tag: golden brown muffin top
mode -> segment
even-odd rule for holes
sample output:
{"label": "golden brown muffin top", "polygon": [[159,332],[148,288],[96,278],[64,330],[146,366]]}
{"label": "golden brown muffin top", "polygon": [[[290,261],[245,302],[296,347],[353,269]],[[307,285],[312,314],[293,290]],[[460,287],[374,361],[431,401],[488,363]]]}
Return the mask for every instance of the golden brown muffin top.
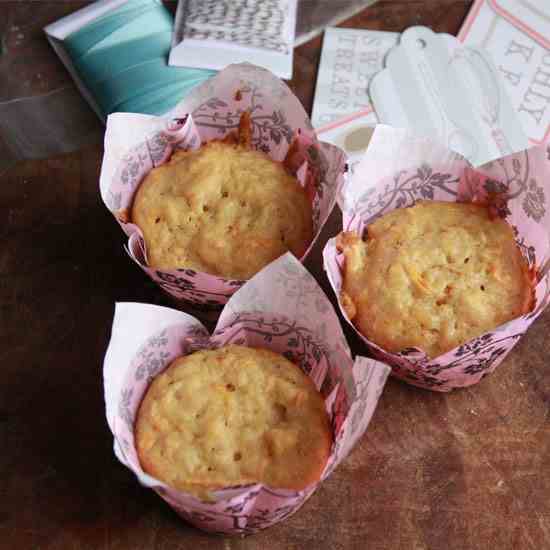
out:
{"label": "golden brown muffin top", "polygon": [[340,234],[339,247],[344,251],[345,261],[342,300],[348,315],[361,333],[385,350],[396,352],[412,347],[419,347],[430,357],[435,357],[529,311],[532,306],[533,291],[527,264],[515,241],[512,228],[501,218],[492,219],[486,206],[432,201],[418,203],[413,207],[393,210],[369,225],[366,242],[353,233]]}
{"label": "golden brown muffin top", "polygon": [[152,382],[140,406],[135,427],[136,446],[143,470],[173,487],[203,497],[211,490],[238,485],[260,482],[274,488],[301,490],[319,480],[329,456],[332,436],[323,398],[308,377],[295,365],[279,354],[263,349],[230,345],[214,350],[204,350],[179,358]]}
{"label": "golden brown muffin top", "polygon": [[132,220],[141,228],[145,239],[149,265],[161,269],[188,268],[228,278],[247,279],[278,257],[290,250],[298,258],[304,254],[313,237],[311,201],[296,179],[288,174],[281,163],[273,161],[265,154],[240,143],[213,141],[194,151],[179,151],[174,153],[169,162],[152,170],[141,184],[136,194],[132,210]]}

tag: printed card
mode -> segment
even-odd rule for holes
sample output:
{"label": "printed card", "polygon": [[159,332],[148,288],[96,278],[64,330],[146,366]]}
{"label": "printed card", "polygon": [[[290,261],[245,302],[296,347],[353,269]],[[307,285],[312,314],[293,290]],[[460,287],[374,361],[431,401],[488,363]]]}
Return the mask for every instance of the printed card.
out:
{"label": "printed card", "polygon": [[352,164],[365,149],[373,127],[378,120],[369,99],[368,86],[373,76],[382,69],[386,53],[397,43],[400,34],[396,33],[328,27],[325,31],[312,114],[312,122],[321,140],[338,146],[346,151]]}
{"label": "printed card", "polygon": [[550,140],[550,2],[546,0],[476,0],[457,37],[467,45],[480,46],[488,52],[501,77],[516,113],[531,144],[540,144]]}
{"label": "printed card", "polygon": [[354,114],[370,115],[368,122],[376,123],[377,119],[372,110],[368,94],[368,85],[373,76],[382,69],[385,55],[397,42],[399,34],[395,33],[329,27],[325,30],[321,57],[318,74],[312,116],[312,123],[315,128],[321,128]]}

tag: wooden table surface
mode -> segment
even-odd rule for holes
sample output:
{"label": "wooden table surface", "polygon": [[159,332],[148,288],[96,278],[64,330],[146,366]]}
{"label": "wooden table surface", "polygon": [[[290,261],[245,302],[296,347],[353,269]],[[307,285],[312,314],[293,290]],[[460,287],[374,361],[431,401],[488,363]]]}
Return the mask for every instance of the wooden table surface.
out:
{"label": "wooden table surface", "polygon": [[[426,392],[390,379],[366,435],[354,451],[297,514],[269,530],[244,539],[214,537],[198,531],[181,521],[154,493],[139,486],[133,475],[115,459],[104,415],[101,369],[115,301],[144,301],[166,305],[166,299],[123,253],[123,234],[99,200],[98,180],[102,151],[99,145],[60,158],[22,162],[0,175],[1,234],[0,271],[0,328],[4,345],[0,391],[0,548],[5,549],[190,549],[211,548],[259,550],[298,549],[531,549],[550,549],[550,369],[548,364],[550,311],[543,314],[497,371],[472,388],[446,395]],[[347,22],[345,26],[398,31],[418,23],[455,34],[470,6],[470,1],[398,0],[379,3]],[[9,56],[13,21],[30,21],[29,34],[39,44],[39,27],[86,2],[2,2],[1,6],[4,52],[0,65],[18,62]],[[322,39],[316,39],[296,50],[293,88],[308,110],[311,105]],[[39,62],[54,68],[51,74],[62,83],[69,78],[47,47],[35,55]],[[33,61],[32,49],[27,51],[27,61]],[[326,286],[323,275],[316,269],[320,281]]]}

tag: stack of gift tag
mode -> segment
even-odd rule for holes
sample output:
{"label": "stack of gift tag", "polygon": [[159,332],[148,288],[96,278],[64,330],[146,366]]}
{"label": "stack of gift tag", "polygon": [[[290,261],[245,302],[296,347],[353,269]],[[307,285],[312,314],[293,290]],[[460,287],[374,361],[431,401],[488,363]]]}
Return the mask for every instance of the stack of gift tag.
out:
{"label": "stack of gift tag", "polygon": [[344,148],[349,156],[352,169],[368,144],[373,126],[378,122],[413,130],[416,134],[436,139],[477,165],[526,148],[530,144],[544,143],[550,136],[550,108],[546,109],[550,95],[550,72],[548,15],[524,5],[518,12],[515,0],[498,1],[478,0],[474,5],[457,38],[444,33],[438,34],[425,27],[411,27],[401,34],[366,30],[329,28],[325,32],[312,116],[312,121],[321,139]]}

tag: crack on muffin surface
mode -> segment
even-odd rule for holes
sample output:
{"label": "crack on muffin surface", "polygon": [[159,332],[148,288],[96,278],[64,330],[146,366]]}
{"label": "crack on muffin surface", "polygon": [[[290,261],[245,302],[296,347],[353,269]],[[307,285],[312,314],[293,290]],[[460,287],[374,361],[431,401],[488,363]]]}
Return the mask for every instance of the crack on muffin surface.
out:
{"label": "crack on muffin surface", "polygon": [[345,256],[343,291],[347,303],[346,310],[359,331],[376,344],[391,352],[398,352],[406,348],[420,348],[430,357],[435,357],[502,324],[528,312],[532,304],[532,288],[528,266],[515,241],[512,228],[504,220],[491,218],[486,207],[480,205],[431,201],[418,203],[413,207],[394,210],[370,224],[366,242],[351,232],[344,234],[339,241]]}
{"label": "crack on muffin surface", "polygon": [[169,161],[151,171],[138,188],[132,209],[132,219],[143,231],[150,266],[161,269],[187,268],[229,278],[247,279],[276,258],[290,250],[298,259],[304,254],[313,237],[313,215],[311,202],[296,178],[287,173],[282,164],[274,161],[263,153],[238,144],[211,141],[196,151],[175,151]]}

